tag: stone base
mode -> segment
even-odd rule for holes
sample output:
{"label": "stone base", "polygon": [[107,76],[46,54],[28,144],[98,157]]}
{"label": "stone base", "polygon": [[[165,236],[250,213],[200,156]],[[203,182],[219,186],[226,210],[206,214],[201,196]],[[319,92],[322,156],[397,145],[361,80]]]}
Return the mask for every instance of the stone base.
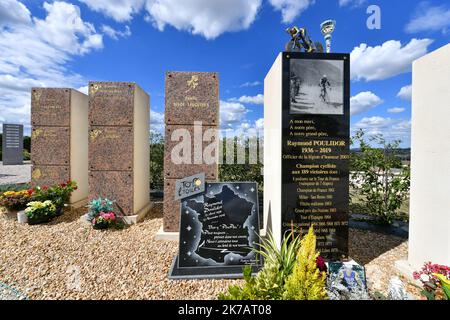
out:
{"label": "stone base", "polygon": [[399,260],[395,262],[395,267],[400,274],[406,278],[406,279],[414,284],[421,286],[421,282],[413,278],[413,272],[417,271],[417,269],[410,265],[410,263],[406,260]]}
{"label": "stone base", "polygon": [[88,201],[87,197],[83,199],[75,202],[71,203],[68,204],[69,209],[73,210],[75,209],[79,209],[79,208],[87,206],[88,202]]}
{"label": "stone base", "polygon": [[[136,224],[143,220],[148,213],[151,209],[153,205],[152,203],[148,203],[147,205],[136,214],[131,216],[127,216],[123,217],[124,222],[128,225],[131,225]],[[80,217],[80,220],[89,224],[89,221],[87,221],[87,213]]]}
{"label": "stone base", "polygon": [[179,232],[166,232],[164,231],[162,225],[161,227],[158,231],[155,236],[155,240],[160,241],[173,241],[178,242],[179,240]]}

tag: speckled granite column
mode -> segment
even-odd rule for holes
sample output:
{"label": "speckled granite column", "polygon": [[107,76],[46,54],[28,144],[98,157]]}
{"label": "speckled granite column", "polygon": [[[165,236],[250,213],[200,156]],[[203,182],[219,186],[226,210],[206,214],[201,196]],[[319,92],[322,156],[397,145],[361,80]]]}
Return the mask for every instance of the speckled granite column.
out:
{"label": "speckled granite column", "polygon": [[87,198],[88,188],[88,141],[87,137],[88,123],[88,100],[87,96],[75,90],[67,88],[32,88],[31,95],[31,122],[32,126],[31,139],[31,156],[32,164],[31,185],[36,186],[50,186],[72,180],[77,181],[78,189],[73,193],[70,202],[75,206],[84,204]]}
{"label": "speckled granite column", "polygon": [[[165,122],[166,126],[165,135],[164,175],[165,179],[164,192],[164,219],[163,231],[168,232],[177,232],[179,227],[180,202],[174,200],[175,180],[198,173],[205,172],[208,181],[218,181],[218,154],[213,154],[214,162],[207,162],[200,154],[207,148],[218,150],[218,142],[217,131],[219,127],[219,80],[218,73],[190,72],[167,72],[166,76],[165,109]],[[190,137],[190,157],[186,156],[185,160],[181,163],[173,163],[172,152],[180,154],[176,148],[185,137]],[[196,129],[201,135],[201,140],[196,140],[198,153],[196,151],[194,133]],[[202,137],[207,133],[216,132],[213,138],[203,141]]]}
{"label": "speckled granite column", "polygon": [[112,82],[89,82],[89,200],[101,197],[115,201],[116,212],[122,211],[127,218],[129,223],[134,223],[141,219],[148,212],[150,203],[149,192],[149,117],[150,110],[149,97],[136,83]]}

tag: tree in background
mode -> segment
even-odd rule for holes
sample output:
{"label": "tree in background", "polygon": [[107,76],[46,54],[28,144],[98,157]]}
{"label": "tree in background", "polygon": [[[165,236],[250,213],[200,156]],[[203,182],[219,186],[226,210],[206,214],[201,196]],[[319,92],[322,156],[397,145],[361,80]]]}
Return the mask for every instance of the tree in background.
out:
{"label": "tree in background", "polygon": [[164,184],[163,163],[164,165],[164,137],[161,135],[163,134],[151,132],[150,139],[150,185],[151,189],[162,189]]}
{"label": "tree in background", "polygon": [[[351,154],[351,167],[355,170],[351,174],[351,186],[359,191],[364,198],[367,208],[371,214],[377,217],[378,222],[385,224],[391,224],[402,204],[409,194],[410,184],[410,170],[409,166],[402,166],[401,160],[398,156],[398,152],[400,141],[388,142],[380,135],[373,136],[367,141],[363,131],[359,130],[352,139],[352,145],[356,142],[359,144],[360,152]],[[371,143],[379,146],[379,148],[372,147]],[[399,167],[401,169],[392,170]]]}

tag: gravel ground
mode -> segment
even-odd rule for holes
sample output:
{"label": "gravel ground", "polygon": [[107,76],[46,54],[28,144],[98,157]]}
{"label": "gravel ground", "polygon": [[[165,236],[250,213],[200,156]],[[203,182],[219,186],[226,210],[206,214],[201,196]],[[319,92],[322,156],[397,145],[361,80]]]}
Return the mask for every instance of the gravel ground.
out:
{"label": "gravel ground", "polygon": [[[47,225],[28,226],[19,224],[6,214],[0,213],[0,281],[24,293],[31,299],[214,299],[231,284],[242,280],[200,280],[180,281],[168,280],[167,275],[174,256],[177,250],[177,244],[169,241],[155,241],[154,236],[162,224],[161,205],[157,204],[151,214],[141,223],[119,231],[96,231],[79,219],[86,209],[69,212]],[[406,257],[407,243],[402,239],[364,231],[350,230],[350,254],[353,259],[366,266],[370,291],[385,291],[390,277],[396,274],[393,262]]]}
{"label": "gravel ground", "polygon": [[27,183],[31,180],[31,164],[26,162],[22,165],[3,165],[3,162],[0,162],[0,185],[8,184],[12,184]]}

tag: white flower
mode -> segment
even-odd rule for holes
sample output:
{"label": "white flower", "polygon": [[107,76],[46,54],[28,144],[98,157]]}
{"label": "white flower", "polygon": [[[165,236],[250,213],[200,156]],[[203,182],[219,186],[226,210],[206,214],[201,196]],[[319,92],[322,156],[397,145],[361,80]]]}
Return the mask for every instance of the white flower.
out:
{"label": "white flower", "polygon": [[431,279],[430,278],[428,275],[424,274],[423,273],[420,277],[421,281],[426,282],[427,282]]}

